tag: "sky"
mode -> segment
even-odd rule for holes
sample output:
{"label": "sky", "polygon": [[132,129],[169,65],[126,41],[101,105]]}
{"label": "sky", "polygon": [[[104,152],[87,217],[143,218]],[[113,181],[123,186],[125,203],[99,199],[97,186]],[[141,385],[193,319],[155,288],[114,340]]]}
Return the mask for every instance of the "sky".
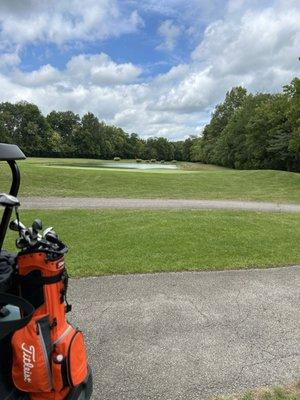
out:
{"label": "sky", "polygon": [[164,136],[171,140],[179,140],[201,133],[215,106],[224,99],[225,93],[234,86],[241,85],[254,93],[258,91],[277,92],[294,77],[300,75],[300,0],[101,0],[0,0],[0,101],[14,102],[24,100],[35,103],[45,115],[52,110],[71,110],[81,115],[92,111],[101,121],[121,127],[128,133],[135,132],[145,138],[153,136]]}

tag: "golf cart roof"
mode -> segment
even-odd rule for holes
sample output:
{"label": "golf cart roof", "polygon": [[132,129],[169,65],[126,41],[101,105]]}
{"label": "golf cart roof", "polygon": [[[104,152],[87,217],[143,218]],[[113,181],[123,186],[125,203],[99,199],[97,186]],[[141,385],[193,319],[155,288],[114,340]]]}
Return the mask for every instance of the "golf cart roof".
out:
{"label": "golf cart roof", "polygon": [[11,144],[6,144],[0,143],[0,161],[19,160],[21,160],[26,158],[24,154],[19,148],[18,146]]}

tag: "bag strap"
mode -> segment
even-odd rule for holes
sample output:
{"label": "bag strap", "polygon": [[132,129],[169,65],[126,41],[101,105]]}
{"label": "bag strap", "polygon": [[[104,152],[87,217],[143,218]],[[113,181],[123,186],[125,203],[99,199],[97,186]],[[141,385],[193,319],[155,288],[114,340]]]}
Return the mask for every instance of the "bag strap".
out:
{"label": "bag strap", "polygon": [[20,297],[13,295],[5,293],[0,293],[0,304],[8,304],[19,307],[21,312],[22,317],[20,319],[14,320],[0,321],[0,340],[9,334],[23,327],[28,324],[32,317],[35,310],[33,306],[28,302]]}
{"label": "bag strap", "polygon": [[[47,277],[39,276],[35,276],[34,278],[34,282],[35,284],[44,285],[54,284],[59,282],[62,280],[64,271],[61,272],[53,276]],[[26,275],[16,275],[15,280],[19,283],[29,284],[32,283],[32,274],[31,276],[30,273]]]}

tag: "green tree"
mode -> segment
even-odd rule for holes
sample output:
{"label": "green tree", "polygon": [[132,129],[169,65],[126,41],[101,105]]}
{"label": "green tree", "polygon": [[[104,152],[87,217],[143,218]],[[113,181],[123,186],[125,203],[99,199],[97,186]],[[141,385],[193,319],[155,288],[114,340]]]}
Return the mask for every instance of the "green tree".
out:
{"label": "green tree", "polygon": [[197,140],[197,138],[193,136],[191,136],[184,141],[183,146],[182,153],[182,157],[184,161],[192,161],[192,147]]}
{"label": "green tree", "polygon": [[98,119],[95,115],[91,113],[87,113],[81,118],[81,123],[74,132],[73,142],[76,148],[76,153],[79,157],[96,158],[101,158],[101,137],[100,139],[101,131],[101,127]]}
{"label": "green tree", "polygon": [[292,127],[292,133],[290,139],[288,148],[290,157],[290,161],[289,170],[300,171],[300,78],[294,78],[291,83],[291,84],[284,87],[284,91],[287,95],[289,106],[289,110],[287,116],[288,120]]}
{"label": "green tree", "polygon": [[0,104],[0,125],[1,139],[7,142],[15,143],[20,146],[27,155],[34,156],[42,156],[47,154],[52,151],[52,145],[53,145],[51,128],[37,106],[33,104],[25,102],[20,102],[15,104],[5,103]]}
{"label": "green tree", "polygon": [[174,150],[174,159],[179,161],[183,161],[184,160],[183,155],[183,148],[184,142],[182,141],[175,141],[177,142],[172,142]]}
{"label": "green tree", "polygon": [[213,153],[216,149],[221,150],[215,147],[217,141],[222,134],[223,130],[225,129],[231,118],[238,109],[241,108],[243,103],[247,97],[247,91],[242,87],[234,87],[231,91],[227,92],[224,102],[216,106],[215,110],[212,115],[211,121],[205,128],[203,132],[203,141],[200,147],[198,147],[201,151],[202,161],[208,163],[218,163],[218,156]]}
{"label": "green tree", "polygon": [[135,133],[133,133],[127,137],[126,143],[126,147],[124,150],[125,152],[124,157],[130,159],[142,158],[145,148],[145,141],[139,138],[139,136]]}
{"label": "green tree", "polygon": [[47,116],[47,121],[53,130],[58,133],[61,139],[60,144],[61,147],[60,152],[62,156],[72,156],[76,155],[76,148],[75,137],[77,134],[80,127],[80,119],[79,115],[74,113],[71,111],[66,111],[62,112],[52,111]]}
{"label": "green tree", "polygon": [[169,161],[173,159],[174,157],[174,148],[172,144],[165,138],[161,137],[157,138],[156,137],[155,143],[157,154],[157,159],[160,160],[165,160]]}

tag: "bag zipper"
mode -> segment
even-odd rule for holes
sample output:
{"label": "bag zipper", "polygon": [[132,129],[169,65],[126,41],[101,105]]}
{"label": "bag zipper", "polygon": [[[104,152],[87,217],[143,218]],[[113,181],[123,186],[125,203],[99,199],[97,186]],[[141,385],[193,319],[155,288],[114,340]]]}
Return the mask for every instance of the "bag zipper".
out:
{"label": "bag zipper", "polygon": [[71,374],[70,357],[70,353],[72,345],[72,344],[74,340],[77,335],[78,334],[82,332],[77,328],[76,329],[73,336],[72,337],[69,344],[68,349],[66,360],[67,372],[67,376],[69,383],[71,387],[75,387],[73,383]]}
{"label": "bag zipper", "polygon": [[72,329],[72,327],[70,324],[66,329],[59,337],[60,338],[55,339],[57,340],[53,342],[53,345],[55,345],[61,342],[67,335]]}
{"label": "bag zipper", "polygon": [[46,347],[45,342],[40,324],[37,320],[37,326],[38,326],[40,342],[41,344],[45,360],[48,378],[48,381],[50,389],[51,390],[53,389],[52,378],[52,374],[50,366],[50,362],[48,356]]}

